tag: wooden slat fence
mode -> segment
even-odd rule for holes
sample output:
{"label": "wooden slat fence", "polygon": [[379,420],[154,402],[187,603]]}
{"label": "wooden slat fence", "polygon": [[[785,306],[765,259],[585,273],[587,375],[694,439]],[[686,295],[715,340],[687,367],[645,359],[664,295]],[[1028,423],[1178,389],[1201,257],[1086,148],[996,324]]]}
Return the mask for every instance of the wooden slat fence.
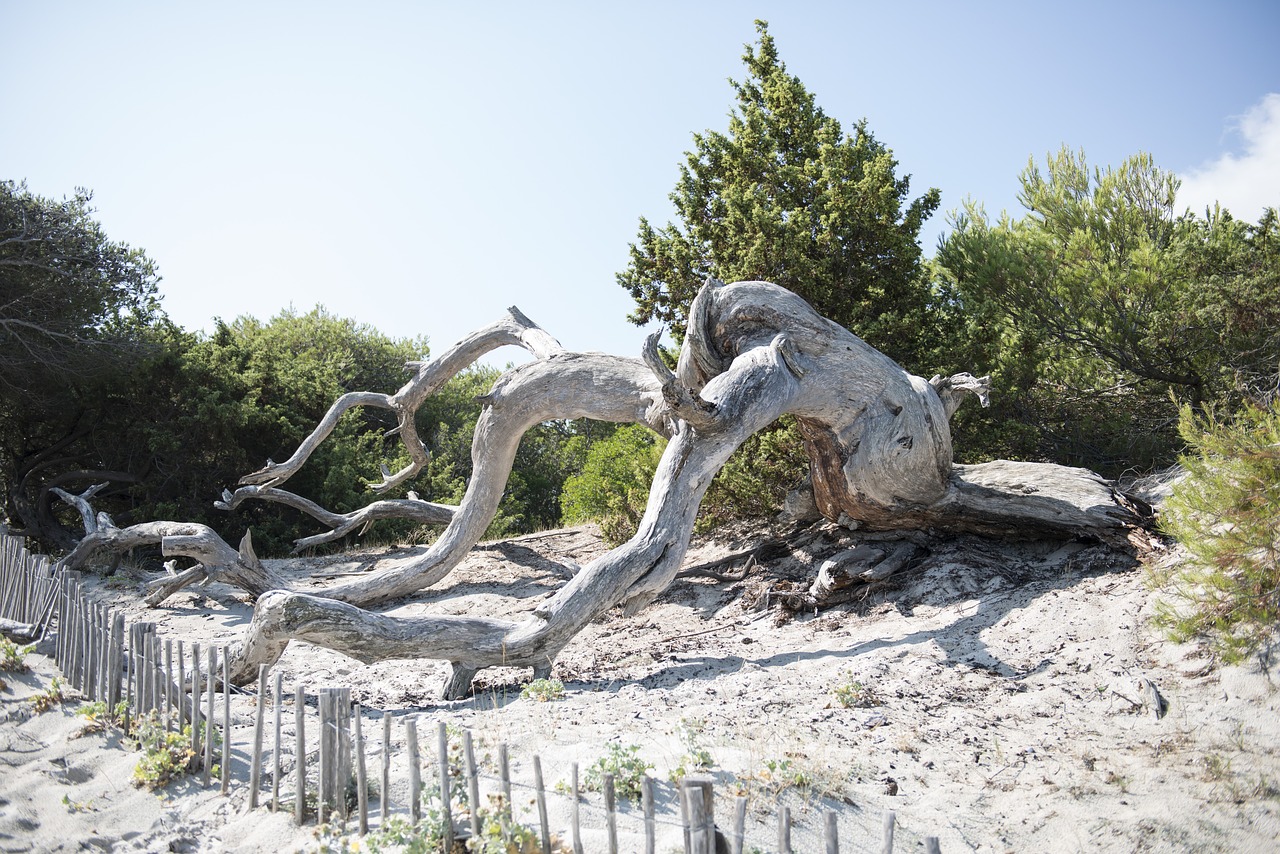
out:
{"label": "wooden slat fence", "polygon": [[[643,851],[649,854],[678,838],[687,854],[760,851],[891,852],[900,833],[894,810],[885,811],[877,834],[841,835],[841,812],[810,805],[802,828],[790,807],[780,802],[773,822],[749,821],[747,797],[716,797],[713,775],[689,775],[676,787],[645,776],[639,804],[620,804],[611,775],[604,775],[601,793],[582,791],[577,763],[568,764],[565,786],[550,789],[545,785],[543,756],[530,756],[528,782],[512,777],[509,745],[497,744],[497,761],[478,762],[472,731],[451,731],[444,721],[435,721],[435,757],[422,756],[431,723],[425,715],[370,711],[352,703],[349,688],[284,689],[279,673],[269,689],[266,668],[261,668],[255,692],[227,690],[227,648],[201,645],[160,637],[153,622],[126,623],[123,613],[85,595],[80,575],[27,551],[17,538],[0,534],[0,617],[39,626],[42,634],[56,628],[52,654],[69,685],[89,701],[102,700],[127,729],[140,718],[153,716],[167,730],[181,732],[191,724],[191,748],[203,786],[219,785],[224,796],[238,785],[247,788],[246,809],[290,810],[299,826],[310,821],[340,826],[363,836],[397,816],[415,825],[425,821],[423,809],[427,797],[444,833],[443,848],[487,830],[481,823],[501,813],[508,829],[521,825],[534,832],[541,851]],[[238,692],[253,701],[253,726],[232,727],[233,697]],[[552,842],[549,802],[569,817]],[[939,852],[937,836],[926,836],[899,847]],[[284,705],[293,704],[292,732],[288,732]],[[658,809],[660,788],[669,811]]]}

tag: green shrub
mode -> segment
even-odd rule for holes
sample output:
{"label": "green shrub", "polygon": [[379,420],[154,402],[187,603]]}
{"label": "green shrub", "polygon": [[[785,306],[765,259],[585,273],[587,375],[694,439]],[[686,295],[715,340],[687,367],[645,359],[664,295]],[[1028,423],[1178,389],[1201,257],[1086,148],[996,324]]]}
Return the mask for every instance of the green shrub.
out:
{"label": "green shrub", "polygon": [[0,637],[0,671],[9,672],[25,672],[28,668],[23,658],[34,650],[35,645],[19,646],[7,638]]}
{"label": "green shrub", "polygon": [[844,708],[868,708],[881,705],[881,700],[872,687],[856,680],[848,680],[838,685],[832,693],[837,702]]}
{"label": "green shrub", "polygon": [[1153,569],[1153,581],[1167,587],[1171,598],[1158,603],[1156,622],[1179,642],[1201,635],[1209,638],[1225,662],[1238,662],[1270,637],[1280,619],[1280,403],[1279,398],[1267,406],[1247,405],[1234,419],[1224,420],[1211,410],[1199,417],[1184,407],[1179,428],[1191,451],[1180,459],[1189,474],[1175,488],[1162,513],[1162,527],[1184,545],[1189,555],[1185,562],[1162,571]]}
{"label": "green shrub", "polygon": [[699,719],[681,718],[678,730],[679,735],[686,752],[681,758],[680,763],[669,772],[669,779],[677,784],[690,774],[708,771],[714,767],[715,761],[709,750],[702,741],[706,726],[705,721]]}
{"label": "green shrub", "polygon": [[642,779],[654,766],[639,757],[639,745],[624,746],[612,742],[608,747],[607,752],[588,768],[585,776],[584,787],[589,791],[602,791],[604,774],[611,774],[614,779],[614,790],[618,797],[624,799],[639,800],[642,792]]}
{"label": "green shrub", "polygon": [[701,532],[735,520],[772,518],[781,510],[787,493],[799,486],[809,471],[809,460],[795,417],[785,416],[780,420],[751,436],[730,458],[714,479],[700,507],[696,529]]}
{"label": "green shrub", "polygon": [[49,687],[45,691],[38,693],[31,698],[32,708],[38,713],[42,713],[62,703],[66,698],[63,688],[63,683],[59,677],[54,676]]}
{"label": "green shrub", "polygon": [[645,511],[654,474],[667,442],[641,425],[626,425],[617,429],[612,436],[594,443],[587,452],[582,471],[565,481],[561,502],[561,508],[566,525],[596,520],[607,542],[614,544],[623,542],[634,534]]}
{"label": "green shrub", "polygon": [[[174,778],[194,770],[199,762],[199,756],[191,749],[192,737],[192,727],[188,723],[181,732],[167,731],[154,711],[137,720],[132,734],[143,754],[133,772],[132,781],[135,786],[152,790],[161,788]],[[212,729],[215,751],[221,740],[217,729]],[[213,766],[209,771],[215,776],[219,773],[218,766]]]}
{"label": "green shrub", "polygon": [[522,698],[534,700],[538,702],[546,702],[563,699],[565,695],[565,689],[563,683],[557,679],[538,679],[525,686],[521,693]]}

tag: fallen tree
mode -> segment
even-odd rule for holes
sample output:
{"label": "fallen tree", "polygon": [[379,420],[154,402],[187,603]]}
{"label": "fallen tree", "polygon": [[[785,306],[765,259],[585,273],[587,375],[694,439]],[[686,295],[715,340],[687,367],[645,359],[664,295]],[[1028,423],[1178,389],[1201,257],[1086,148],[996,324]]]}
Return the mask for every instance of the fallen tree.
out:
{"label": "fallen tree", "polygon": [[[478,669],[491,666],[528,666],[545,675],[559,651],[594,617],[617,604],[634,613],[664,591],[681,569],[699,504],[715,474],[745,439],[788,412],[798,417],[812,462],[815,499],[822,514],[849,527],[937,529],[1001,536],[1084,536],[1122,546],[1139,519],[1104,480],[1085,470],[1003,462],[979,466],[953,466],[948,419],[967,394],[985,400],[987,381],[963,374],[926,381],[907,372],[847,330],[817,315],[800,297],[766,282],[708,283],[695,300],[677,368],[669,371],[651,338],[641,359],[567,352],[518,312],[459,344],[438,361],[415,366],[416,376],[394,395],[346,394],[290,459],[248,475],[235,499],[268,499],[297,470],[347,409],[360,404],[396,409],[412,464],[384,480],[384,488],[405,481],[425,463],[427,453],[410,429],[412,410],[451,376],[498,343],[520,343],[537,358],[502,375],[488,395],[473,438],[473,478],[439,540],[424,554],[330,586],[321,596],[280,589],[261,594],[247,634],[233,651],[235,680],[255,679],[259,664],[273,664],[291,640],[303,640],[340,651],[364,662],[407,657],[447,660],[454,666],[444,696],[463,697]],[[440,581],[476,543],[495,513],[521,434],[544,419],[581,417],[643,423],[669,436],[639,529],[629,541],[586,565],[524,621],[453,616],[391,617],[368,607],[407,595]],[[844,583],[835,570],[821,584],[834,589]],[[859,553],[856,558],[882,563],[883,556]],[[905,559],[899,552],[881,572]]]}

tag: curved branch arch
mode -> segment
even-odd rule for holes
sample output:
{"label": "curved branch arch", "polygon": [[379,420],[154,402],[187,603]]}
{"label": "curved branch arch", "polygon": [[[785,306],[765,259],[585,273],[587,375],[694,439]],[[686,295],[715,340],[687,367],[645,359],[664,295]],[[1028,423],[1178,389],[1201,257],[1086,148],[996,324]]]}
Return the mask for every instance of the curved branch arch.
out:
{"label": "curved branch arch", "polygon": [[[855,335],[822,317],[796,295],[766,282],[708,283],[695,300],[677,371],[667,370],[648,341],[642,360],[550,350],[542,358],[504,374],[486,397],[473,442],[474,477],[443,535],[425,555],[331,587],[323,597],[275,590],[260,597],[249,631],[236,652],[238,678],[253,678],[259,664],[273,664],[291,639],[303,639],[367,661],[406,656],[449,660],[454,668],[445,696],[464,695],[476,670],[501,664],[531,666],[541,673],[583,626],[606,609],[621,604],[631,612],[647,605],[674,580],[685,554],[699,505],[714,475],[746,438],[788,412],[798,416],[813,465],[814,492],[825,515],[848,523],[1009,531],[1034,523],[1046,528],[1122,539],[1136,519],[1095,475],[1050,465],[1057,482],[1047,502],[1020,501],[1002,489],[997,469],[953,468],[949,417],[967,393],[985,400],[988,381],[965,374],[928,381],[912,375]],[[477,541],[496,510],[522,432],[543,420],[578,417],[645,423],[669,436],[638,531],[629,541],[588,564],[523,622],[458,616],[388,617],[360,607],[405,595],[440,581]],[[984,490],[1014,501],[981,501]]]}

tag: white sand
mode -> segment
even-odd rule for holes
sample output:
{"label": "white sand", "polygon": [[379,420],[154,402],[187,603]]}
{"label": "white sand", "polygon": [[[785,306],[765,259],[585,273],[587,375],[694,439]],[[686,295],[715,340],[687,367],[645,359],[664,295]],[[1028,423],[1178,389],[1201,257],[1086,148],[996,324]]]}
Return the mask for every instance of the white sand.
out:
{"label": "white sand", "polygon": [[[397,660],[369,666],[305,644],[292,645],[280,663],[288,696],[299,678],[310,688],[348,685],[365,708],[372,774],[381,766],[381,709],[394,711],[392,798],[401,810],[408,794],[402,731],[405,715],[418,714],[427,776],[434,767],[435,722],[471,727],[491,778],[499,742],[509,743],[515,780],[531,783],[533,754],[540,754],[548,786],[568,778],[571,761],[585,769],[612,743],[637,746],[660,780],[661,852],[679,844],[668,772],[683,760],[682,728],[695,727],[715,763],[720,824],[727,824],[736,790],[749,794],[748,847],[772,848],[776,810],[770,777],[801,772],[831,794],[825,800],[792,786],[781,796],[793,811],[795,850],[818,850],[823,809],[839,810],[842,850],[875,850],[884,809],[897,811],[899,851],[912,851],[925,835],[938,835],[943,851],[1274,851],[1280,834],[1280,726],[1275,683],[1258,663],[1217,669],[1197,646],[1163,642],[1148,628],[1152,600],[1139,571],[1119,571],[1080,546],[937,546],[926,563],[871,594],[866,602],[776,624],[773,614],[746,607],[771,583],[817,571],[812,557],[841,544],[819,540],[806,552],[770,562],[743,582],[680,581],[648,610],[628,620],[615,613],[596,621],[560,655],[554,672],[567,686],[567,698],[547,704],[519,698],[528,671],[482,671],[472,700],[438,703],[445,665]],[[231,797],[187,779],[153,795],[129,784],[137,754],[120,748],[116,736],[73,737],[83,724],[69,705],[31,717],[24,699],[49,683],[49,660],[32,655],[33,674],[7,674],[0,719],[0,852],[82,850],[294,851],[312,839],[312,828],[295,829],[287,814],[245,813],[253,697],[235,697]],[[585,529],[479,549],[437,589],[399,606],[401,612],[520,614],[554,591],[564,578],[535,553],[582,562],[603,548]],[[210,643],[236,637],[250,613],[241,593],[221,586],[177,595],[158,610],[144,608],[138,580],[91,585],[95,594],[159,624],[160,636]],[[355,570],[368,556],[291,561],[281,567],[293,573]],[[583,811],[588,851],[605,850],[599,795]],[[881,704],[845,709],[831,692],[856,680]],[[1142,678],[1155,683],[1171,706],[1162,720],[1143,707]],[[619,822],[624,851],[638,849],[641,827],[631,806]],[[551,793],[552,831],[567,836],[569,799]],[[744,542],[702,544],[689,560],[707,560]],[[527,824],[536,824],[529,790],[521,788],[514,799]],[[292,700],[285,705],[285,743],[292,745]]]}

